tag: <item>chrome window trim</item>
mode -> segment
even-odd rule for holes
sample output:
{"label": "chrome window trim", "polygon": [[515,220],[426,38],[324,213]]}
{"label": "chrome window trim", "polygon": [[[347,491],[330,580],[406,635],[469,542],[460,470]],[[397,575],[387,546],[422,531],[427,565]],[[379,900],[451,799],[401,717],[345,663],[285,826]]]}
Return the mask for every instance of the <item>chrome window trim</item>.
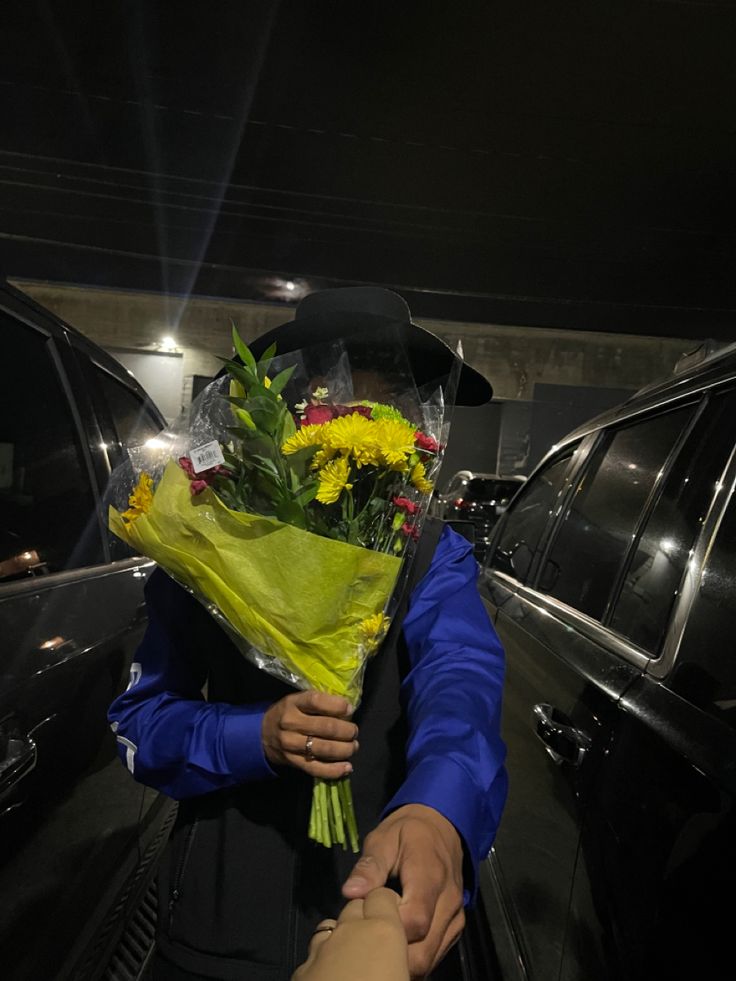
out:
{"label": "chrome window trim", "polygon": [[[602,616],[602,622],[608,624],[614,615],[626,581],[626,577],[636,554],[644,532],[648,525],[654,510],[661,499],[667,481],[686,443],[700,419],[707,410],[709,402],[708,396],[704,394],[697,398],[692,398],[693,414],[674,442],[651,488],[637,521],[628,547],[620,562],[618,572]],[[650,657],[656,657],[658,652],[650,652]],[[687,401],[679,408],[683,409],[688,405]]]}
{"label": "chrome window trim", "polygon": [[540,535],[536,550],[536,555],[529,568],[527,578],[531,581],[536,581],[541,560],[546,553],[547,544],[564,508],[567,498],[576,476],[584,465],[598,437],[594,435],[578,442],[572,440],[566,445],[559,444],[552,448],[538,464],[520,486],[516,494],[492,529],[489,541],[488,550],[483,563],[483,569],[492,572],[490,561],[513,513],[510,506],[518,499],[523,499],[526,490],[542,471],[547,469],[568,454],[568,471],[556,496],[550,516]]}
{"label": "chrome window trim", "polygon": [[[5,294],[0,293],[0,311],[24,324],[41,332],[48,338],[54,338],[58,340],[64,333],[63,327],[54,323],[51,328],[46,324],[40,323],[29,314],[27,309],[15,296],[9,297]],[[49,312],[45,311],[46,319],[50,316]],[[37,315],[37,310],[32,312]]]}
{"label": "chrome window trim", "polygon": [[591,641],[608,650],[640,669],[645,670],[651,663],[652,659],[650,655],[615,632],[570,606],[531,587],[522,584],[507,574],[496,570],[488,570],[487,577],[495,577],[511,587],[515,595],[522,598],[541,614],[554,616],[562,623],[574,629]]}
{"label": "chrome window trim", "polygon": [[[727,507],[736,490],[736,445],[732,450],[713,494],[699,535],[680,587],[680,594],[671,614],[660,653],[656,655],[644,651],[614,631],[558,600],[521,583],[508,574],[486,567],[486,576],[493,575],[541,612],[555,615],[560,621],[576,629],[593,641],[602,645],[644,670],[652,677],[661,680],[670,672],[676,660],[691,610],[696,598],[713,544]],[[698,395],[698,390],[678,393],[677,397],[638,409],[626,417],[645,415],[678,401],[685,401]],[[723,379],[703,387],[701,392],[704,396],[714,388],[728,383],[732,379]],[[585,438],[607,432],[621,420],[616,421],[593,431]],[[564,451],[566,443],[575,442],[571,440],[555,446],[555,455]],[[559,519],[558,515],[549,522],[553,530]],[[590,456],[589,449],[584,458],[586,463]],[[553,534],[549,534],[547,545],[553,538]]]}
{"label": "chrome window trim", "polygon": [[578,442],[572,441],[565,446],[558,446],[554,457],[558,459],[563,458],[568,451],[573,449],[569,459],[569,467],[559,491],[545,528],[540,536],[534,559],[529,569],[528,581],[534,585],[538,582],[552,546],[569,511],[569,507],[580,478],[587,470],[595,450],[602,436],[602,431],[594,431]]}
{"label": "chrome window trim", "polygon": [[130,570],[137,571],[148,569],[154,567],[156,563],[145,557],[133,557],[107,563],[17,580],[4,583],[0,583],[0,601],[14,596],[40,592],[61,585],[73,583],[82,580],[100,579]]}
{"label": "chrome window trim", "polygon": [[670,672],[677,658],[691,610],[695,602],[711,551],[728,505],[736,490],[736,446],[734,446],[721,476],[716,486],[692,555],[688,561],[685,574],[681,583],[680,595],[672,614],[662,647],[661,656],[651,661],[646,672],[655,678],[662,679]]}
{"label": "chrome window trim", "polygon": [[[688,383],[684,390],[661,393],[655,397],[624,403],[621,407],[610,410],[603,416],[597,417],[566,435],[548,451],[537,466],[541,466],[549,456],[563,449],[569,444],[586,438],[593,434],[603,431],[640,415],[671,407],[673,403],[704,395],[714,389],[736,381],[736,369],[725,371],[722,376],[704,382],[694,378],[683,379],[681,383]],[[632,398],[637,399],[636,395]]]}

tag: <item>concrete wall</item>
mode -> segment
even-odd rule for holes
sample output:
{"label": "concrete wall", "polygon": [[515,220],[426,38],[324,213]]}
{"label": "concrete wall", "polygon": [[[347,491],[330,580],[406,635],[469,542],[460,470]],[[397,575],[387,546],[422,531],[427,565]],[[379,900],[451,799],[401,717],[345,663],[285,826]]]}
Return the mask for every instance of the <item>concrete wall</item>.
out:
{"label": "concrete wall", "polygon": [[[554,415],[535,393],[535,386],[566,386],[570,397],[559,396],[561,405],[574,402],[580,423],[601,410],[601,399],[588,407],[581,392],[611,392],[610,404],[620,400],[621,390],[632,391],[670,374],[679,358],[696,347],[695,341],[503,325],[419,320],[422,325],[442,336],[453,348],[461,341],[466,360],[492,380],[496,399],[519,407],[514,416]],[[154,350],[163,336],[172,336],[183,356],[183,404],[190,402],[193,375],[213,376],[221,367],[217,357],[231,354],[231,323],[235,323],[243,339],[250,340],[293,316],[293,309],[281,306],[207,297],[181,297],[25,281],[14,284],[103,347]],[[529,455],[528,434],[513,433],[513,427],[504,423],[500,406],[492,420],[481,410],[458,410],[456,431],[462,427],[461,437],[452,442],[468,451],[446,462],[454,468],[492,471],[504,460],[506,468],[527,473],[542,454],[541,448]],[[479,443],[476,434],[492,430],[502,436]],[[567,432],[567,423],[560,423],[563,431],[549,430],[550,443]],[[561,418],[570,419],[569,411],[559,413]],[[516,446],[519,442],[527,442],[526,450]]]}
{"label": "concrete wall", "polygon": [[191,297],[187,299],[151,293],[131,292],[14,280],[14,285],[102,347],[147,350],[154,350],[165,335],[176,339],[176,347],[183,355],[183,384],[182,403],[189,404],[193,375],[214,376],[222,366],[218,358],[231,354],[231,323],[235,323],[243,339],[251,340],[290,317],[290,313],[279,307],[208,298]]}
{"label": "concrete wall", "polygon": [[577,386],[597,386],[616,389],[637,389],[660,377],[670,374],[679,357],[696,346],[696,342],[689,340],[501,325],[485,325],[426,321],[421,324],[443,336],[453,347],[458,340],[462,342],[466,360],[492,380],[496,399],[533,400],[535,383]]}
{"label": "concrete wall", "polygon": [[[669,373],[680,356],[696,346],[688,340],[499,325],[471,324],[421,319],[422,325],[444,337],[453,346],[461,340],[466,360],[491,378],[497,399],[532,400],[535,383],[636,389]],[[279,306],[214,298],[193,297],[185,298],[24,281],[14,284],[102,346],[146,348],[165,335],[174,336],[184,356],[184,376],[215,374],[219,367],[218,357],[230,353],[230,321],[234,321],[247,341],[294,315],[291,310]]]}

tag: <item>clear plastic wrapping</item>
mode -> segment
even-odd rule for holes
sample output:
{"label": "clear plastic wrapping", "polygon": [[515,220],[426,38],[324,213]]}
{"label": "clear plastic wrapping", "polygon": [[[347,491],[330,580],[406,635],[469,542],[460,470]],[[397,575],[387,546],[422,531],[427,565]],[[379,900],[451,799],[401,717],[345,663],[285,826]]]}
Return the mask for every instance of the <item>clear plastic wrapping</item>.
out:
{"label": "clear plastic wrapping", "polygon": [[399,335],[375,337],[375,346],[351,360],[343,344],[322,345],[256,362],[236,334],[235,342],[244,363],[228,362],[226,374],[212,382],[171,426],[129,453],[127,461],[112,473],[108,495],[110,529],[138,552],[147,555],[204,604],[248,660],[292,686],[343,695],[358,706],[365,668],[387,631],[429,505],[433,478],[440,466],[460,364],[458,357],[450,377],[422,392],[416,389]]}

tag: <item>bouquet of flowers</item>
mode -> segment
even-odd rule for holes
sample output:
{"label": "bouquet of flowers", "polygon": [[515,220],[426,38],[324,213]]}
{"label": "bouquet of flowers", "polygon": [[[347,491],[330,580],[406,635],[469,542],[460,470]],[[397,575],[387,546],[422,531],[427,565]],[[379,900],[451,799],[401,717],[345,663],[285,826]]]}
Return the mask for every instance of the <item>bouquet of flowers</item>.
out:
{"label": "bouquet of flowers", "polygon": [[[225,360],[226,375],[214,381],[173,426],[129,453],[129,460],[112,474],[109,528],[140,554],[148,556],[210,609],[244,655],[259,667],[295,686],[344,696],[358,706],[366,662],[375,653],[390,624],[395,587],[420,530],[445,439],[442,391],[423,401],[411,385],[388,403],[354,399],[347,356],[330,347],[328,369],[317,377],[306,378],[301,352],[280,360],[273,346],[257,362],[233,327],[233,344],[241,361]],[[324,845],[359,847],[349,776],[337,781],[314,780],[309,836]],[[300,567],[298,591],[294,582],[294,556]]]}

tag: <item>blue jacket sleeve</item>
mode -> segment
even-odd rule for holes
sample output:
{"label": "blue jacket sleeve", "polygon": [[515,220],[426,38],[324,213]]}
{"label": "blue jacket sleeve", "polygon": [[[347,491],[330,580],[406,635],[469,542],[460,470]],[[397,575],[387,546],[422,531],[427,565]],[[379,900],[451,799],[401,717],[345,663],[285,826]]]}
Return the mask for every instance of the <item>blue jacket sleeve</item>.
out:
{"label": "blue jacket sleeve", "polygon": [[504,744],[500,732],[504,671],[504,652],[477,590],[478,566],[469,543],[449,527],[444,528],[429,570],[414,590],[403,628],[410,656],[410,670],[401,687],[408,717],[407,778],[387,807],[386,813],[408,803],[420,803],[436,809],[454,825],[464,842],[466,858],[466,903],[476,896],[478,865],[487,856],[498,828],[507,793]]}
{"label": "blue jacket sleeve", "polygon": [[160,570],[155,570],[147,583],[145,593],[149,620],[147,629],[132,666],[129,686],[110,706],[108,717],[117,740],[119,754],[137,780],[176,799],[182,799],[274,775],[264,755],[261,737],[262,719],[268,704],[233,705],[207,702],[202,693],[206,680],[206,668],[197,648],[197,631],[191,627],[205,612],[194,599]]}

